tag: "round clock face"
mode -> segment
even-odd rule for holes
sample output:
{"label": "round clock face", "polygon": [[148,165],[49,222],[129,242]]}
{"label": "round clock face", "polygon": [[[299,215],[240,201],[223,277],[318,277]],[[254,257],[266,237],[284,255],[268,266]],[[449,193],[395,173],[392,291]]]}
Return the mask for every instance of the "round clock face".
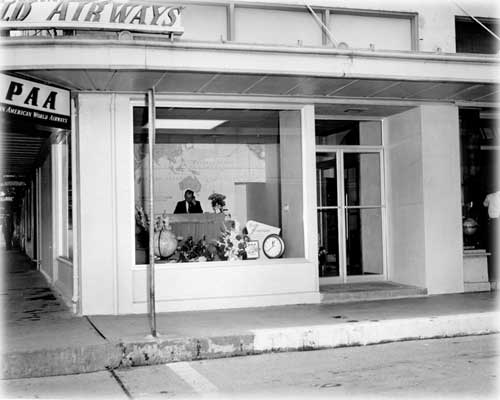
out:
{"label": "round clock face", "polygon": [[265,255],[269,258],[278,258],[282,256],[284,252],[285,248],[284,242],[282,238],[275,234],[271,234],[266,237],[263,242],[263,251]]}

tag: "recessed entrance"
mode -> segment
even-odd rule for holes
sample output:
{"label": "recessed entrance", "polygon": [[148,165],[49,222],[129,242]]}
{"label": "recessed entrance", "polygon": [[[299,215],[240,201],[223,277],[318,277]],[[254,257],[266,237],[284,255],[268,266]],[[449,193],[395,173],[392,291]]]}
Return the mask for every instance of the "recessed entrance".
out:
{"label": "recessed entrance", "polygon": [[[384,278],[384,238],[383,220],[384,216],[381,129],[379,121],[341,121],[321,121],[321,125],[317,131],[316,164],[318,235],[319,239],[319,276],[322,284],[364,280],[379,280]],[[328,142],[335,144],[317,144]]]}

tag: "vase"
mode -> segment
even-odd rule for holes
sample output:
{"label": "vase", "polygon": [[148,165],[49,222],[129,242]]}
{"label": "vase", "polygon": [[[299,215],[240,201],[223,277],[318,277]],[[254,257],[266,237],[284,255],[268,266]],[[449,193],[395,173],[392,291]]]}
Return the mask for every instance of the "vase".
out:
{"label": "vase", "polygon": [[478,229],[479,226],[477,222],[472,218],[468,218],[464,220],[463,225],[463,232],[466,236],[470,236],[475,234]]}
{"label": "vase", "polygon": [[160,256],[158,257],[164,258],[168,257],[174,253],[177,248],[177,239],[174,233],[170,230],[162,228],[160,231],[155,232],[154,239],[154,244],[155,242],[154,248],[155,256]]}

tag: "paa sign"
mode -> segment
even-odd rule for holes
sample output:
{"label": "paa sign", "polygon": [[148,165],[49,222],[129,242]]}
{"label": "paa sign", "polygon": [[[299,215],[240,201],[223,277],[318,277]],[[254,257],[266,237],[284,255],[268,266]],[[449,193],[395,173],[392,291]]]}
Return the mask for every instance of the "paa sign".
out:
{"label": "paa sign", "polygon": [[21,117],[32,120],[35,123],[65,129],[70,129],[71,125],[70,114],[70,91],[54,87],[3,74],[0,74],[0,114]]}
{"label": "paa sign", "polygon": [[0,0],[0,29],[72,29],[133,31],[151,33],[164,33],[180,35],[185,31],[181,24],[181,7],[137,1],[124,1],[102,0],[96,1],[76,0]]}

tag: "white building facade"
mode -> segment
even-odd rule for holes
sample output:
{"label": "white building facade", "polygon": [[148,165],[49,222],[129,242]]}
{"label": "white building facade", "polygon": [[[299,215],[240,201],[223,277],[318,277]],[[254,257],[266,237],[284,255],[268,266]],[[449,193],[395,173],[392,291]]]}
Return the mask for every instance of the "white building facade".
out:
{"label": "white building facade", "polygon": [[[11,120],[8,132],[42,130],[49,143],[37,161],[25,205],[24,248],[76,312],[84,315],[144,313],[148,310],[147,232],[138,217],[150,204],[148,131],[154,106],[156,131],[153,153],[155,218],[166,213],[179,243],[179,252],[155,262],[157,312],[311,303],[320,303],[320,285],[359,282],[390,281],[426,289],[429,295],[491,289],[485,268],[490,250],[480,233],[464,236],[463,223],[467,216],[487,228],[471,210],[484,214],[486,209],[467,197],[473,191],[464,180],[480,174],[485,183],[474,192],[479,199],[493,190],[498,150],[498,41],[484,28],[496,29],[498,10],[491,1],[431,2],[386,2],[326,0],[307,3],[267,1],[101,2],[33,2],[31,11],[2,2],[2,70],[5,80],[35,82],[70,92],[70,126],[41,128],[38,122]],[[257,249],[240,258],[215,245],[214,224],[221,220],[212,210],[211,193],[225,195],[225,226],[244,233]],[[481,128],[483,144],[478,145],[479,156],[492,161],[464,163],[466,126]],[[172,212],[188,188],[192,190],[205,213],[179,216]],[[279,258],[265,256],[265,233],[278,232],[286,248]],[[18,98],[28,109],[34,101],[15,91],[10,100]],[[206,239],[197,249],[185,244],[191,234],[195,242]]]}

